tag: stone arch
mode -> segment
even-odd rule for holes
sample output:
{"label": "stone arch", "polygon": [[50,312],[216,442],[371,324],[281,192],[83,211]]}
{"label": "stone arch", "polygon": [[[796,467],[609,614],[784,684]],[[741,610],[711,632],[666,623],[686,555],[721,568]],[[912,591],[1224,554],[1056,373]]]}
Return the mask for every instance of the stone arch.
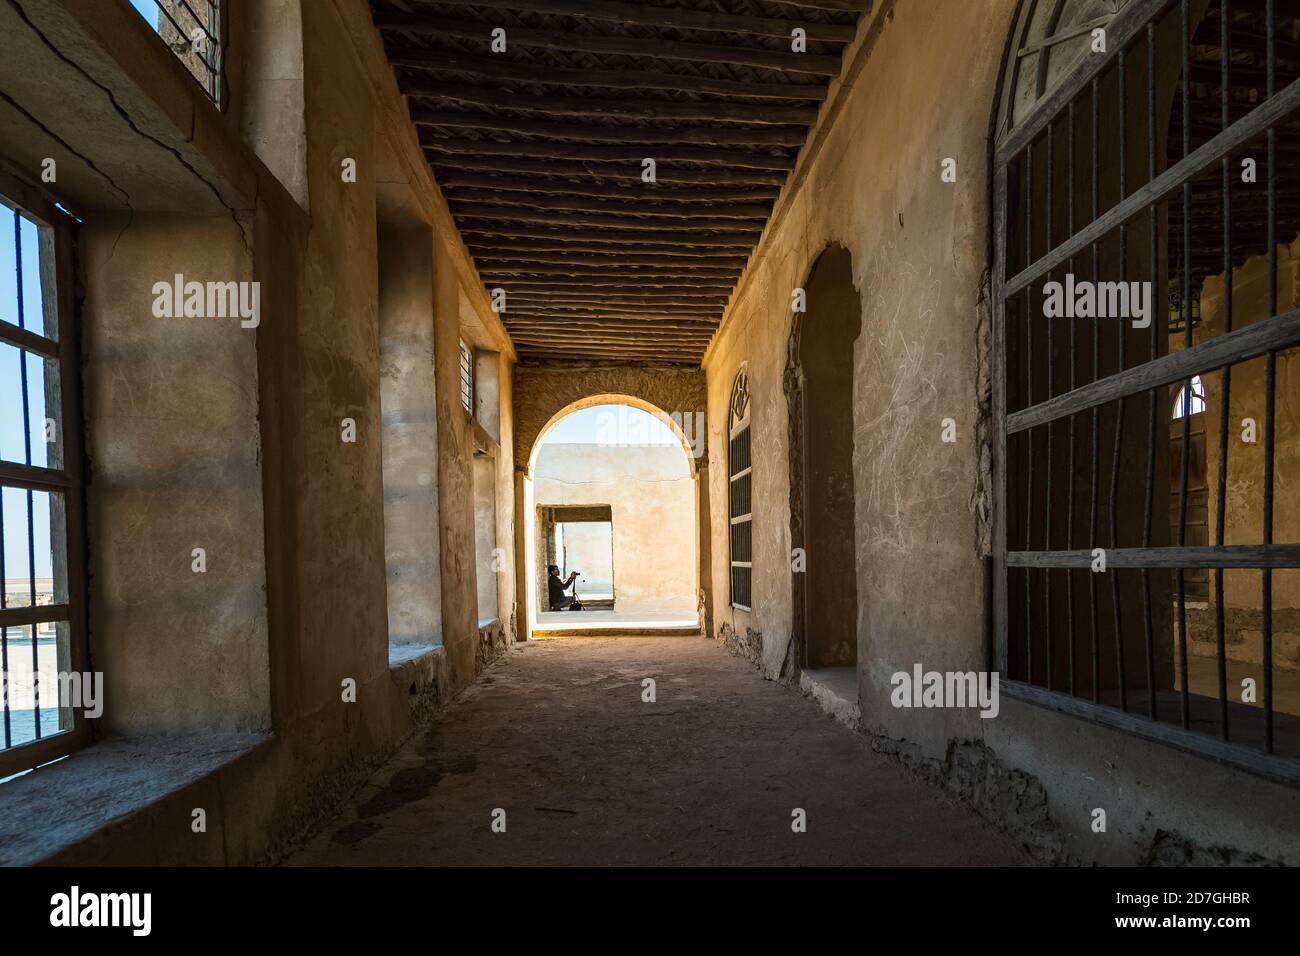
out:
{"label": "stone arch", "polygon": [[[538,454],[550,431],[564,419],[581,410],[601,405],[625,405],[648,413],[666,425],[678,439],[688,459],[688,467],[692,476],[696,476],[698,459],[695,451],[697,447],[703,452],[703,444],[693,445],[678,419],[652,403],[634,396],[614,393],[601,393],[576,400],[555,412],[533,438],[525,469],[529,478],[533,477]],[[698,443],[703,441],[702,433],[693,440]]]}
{"label": "stone arch", "polygon": [[[574,368],[516,367],[514,374],[514,459],[517,472],[527,472],[540,435],[558,420],[557,415],[575,409],[579,403],[605,396],[620,396],[620,401],[642,402],[644,410],[652,412],[703,414],[707,406],[707,387],[703,370],[698,368],[650,368],[619,366]],[[706,468],[708,458],[701,456],[691,467]]]}
{"label": "stone arch", "polygon": [[[709,521],[710,517],[706,427],[707,387],[703,369],[696,368],[662,367],[593,366],[577,368],[515,367],[514,374],[515,415],[514,422],[516,580],[532,581],[531,571],[535,566],[533,475],[537,452],[549,431],[562,419],[575,411],[601,404],[621,404],[644,410],[669,426],[683,447],[695,486],[697,535],[694,550],[697,567],[699,620],[705,634],[712,634],[712,582]],[[522,588],[517,610],[521,619],[520,639],[526,639],[536,618],[534,588]],[[681,427],[687,414],[689,427]]]}

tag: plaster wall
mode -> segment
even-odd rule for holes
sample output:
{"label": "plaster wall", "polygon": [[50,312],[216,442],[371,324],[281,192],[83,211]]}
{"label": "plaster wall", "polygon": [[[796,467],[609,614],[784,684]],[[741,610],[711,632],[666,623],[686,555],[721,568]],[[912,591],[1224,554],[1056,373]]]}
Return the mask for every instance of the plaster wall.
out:
{"label": "plaster wall", "polygon": [[[979,454],[975,439],[980,368],[979,328],[981,276],[987,264],[988,136],[1000,60],[1015,5],[1011,0],[977,4],[945,3],[942,17],[916,4],[881,4],[866,28],[863,59],[816,154],[792,193],[789,186],[729,305],[721,330],[707,354],[712,558],[716,623],[745,643],[748,634],[765,675],[790,674],[787,657],[792,621],[787,403],[783,385],[791,323],[791,292],[805,285],[816,257],[833,242],[851,253],[853,283],[861,299],[861,331],[853,345],[852,423],[856,543],[858,668],[863,720],[924,744],[927,753],[941,755],[951,735],[979,732],[958,713],[897,711],[888,704],[889,676],[919,661],[928,669],[967,670],[984,665],[984,575],[974,503],[979,495]],[[728,606],[727,473],[727,413],[732,384],[742,363],[747,363],[751,405],[754,564],[752,613]],[[957,444],[940,442],[941,420],[951,415],[959,425]],[[953,185],[940,182],[941,159],[956,158],[960,175]]]}
{"label": "plaster wall", "polygon": [[240,326],[239,318],[158,317],[153,314],[153,284],[181,274],[191,281],[251,281],[255,274],[238,226],[232,220],[150,214],[134,217],[106,216],[81,231],[85,294],[82,311],[87,449],[92,468],[88,488],[91,548],[93,661],[106,680],[105,729],[121,733],[197,730],[256,731],[270,727],[268,641],[263,544],[256,332]]}
{"label": "plaster wall", "polygon": [[433,315],[433,260],[431,231],[426,228],[381,231],[379,251],[379,284],[384,521],[389,641],[398,644],[441,644],[441,576],[438,534],[437,435]]}

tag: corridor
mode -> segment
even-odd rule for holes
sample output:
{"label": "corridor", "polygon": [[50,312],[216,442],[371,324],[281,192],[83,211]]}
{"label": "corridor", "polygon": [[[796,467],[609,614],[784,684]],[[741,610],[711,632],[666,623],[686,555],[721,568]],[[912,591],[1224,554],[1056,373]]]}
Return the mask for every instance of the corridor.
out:
{"label": "corridor", "polygon": [[[1297,864],[1300,843],[1300,0],[0,0],[0,865],[258,867],[306,888],[312,865],[892,866]],[[918,901],[980,895],[1000,914],[1017,895],[970,873],[976,893],[927,889]]]}
{"label": "corridor", "polygon": [[[345,811],[287,862],[301,866],[370,865],[1010,865],[1028,862],[1011,840],[921,783],[792,690],[770,681],[711,641],[681,637],[558,639],[527,644],[500,660],[352,796]],[[792,832],[792,811],[806,810],[807,832]],[[505,811],[506,832],[492,832],[492,814],[498,807]],[[644,679],[654,679],[655,702],[642,702]]]}

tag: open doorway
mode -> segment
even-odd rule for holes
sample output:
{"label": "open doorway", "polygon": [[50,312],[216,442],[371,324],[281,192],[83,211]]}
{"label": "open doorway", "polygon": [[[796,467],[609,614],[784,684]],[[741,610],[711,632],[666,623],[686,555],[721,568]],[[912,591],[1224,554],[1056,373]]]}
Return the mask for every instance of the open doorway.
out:
{"label": "open doorway", "polygon": [[[617,608],[614,575],[612,508],[608,505],[560,507],[540,507],[538,518],[542,538],[546,544],[545,564],[557,566],[561,579],[568,579],[571,574],[576,575],[572,592],[585,608],[611,610]],[[548,596],[544,588],[539,594],[539,604],[545,606]]]}
{"label": "open doorway", "polygon": [[817,259],[804,286],[806,313],[797,313],[790,356],[796,363],[789,397],[791,434],[792,545],[802,551],[803,563],[793,566],[795,602],[794,633],[802,648],[802,667],[822,674],[838,693],[856,702],[856,684],[858,604],[856,552],[853,412],[854,348],[861,329],[860,297],[853,283],[850,252],[832,244]]}
{"label": "open doorway", "polygon": [[[534,637],[578,633],[699,632],[697,481],[681,437],[664,418],[630,405],[610,403],[584,406],[557,417],[543,436],[533,458],[530,551],[533,596],[537,609]],[[549,567],[556,566],[568,596],[577,596],[583,611],[550,610]]]}

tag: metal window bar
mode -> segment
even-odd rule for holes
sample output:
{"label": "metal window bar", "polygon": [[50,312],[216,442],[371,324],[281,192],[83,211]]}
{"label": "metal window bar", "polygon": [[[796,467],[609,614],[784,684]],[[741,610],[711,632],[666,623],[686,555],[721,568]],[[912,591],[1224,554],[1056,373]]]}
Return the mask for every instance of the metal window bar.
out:
{"label": "metal window bar", "polygon": [[[11,317],[0,314],[0,343],[18,357],[16,384],[22,391],[21,402],[6,403],[7,414],[21,415],[22,461],[0,459],[0,491],[20,491],[24,514],[19,517],[6,512],[4,494],[0,492],[0,674],[5,678],[0,696],[0,725],[4,734],[0,751],[0,778],[67,754],[89,738],[87,721],[77,719],[58,697],[58,686],[44,687],[41,681],[40,643],[44,634],[54,633],[56,662],[81,671],[85,660],[85,556],[81,472],[78,360],[71,304],[72,241],[68,218],[24,184],[0,172],[0,222],[8,215],[13,228],[0,231],[0,242],[13,242],[15,302],[0,304],[0,312],[15,311]],[[13,668],[23,663],[12,647],[14,629],[31,635],[32,729],[21,734],[15,720]],[[45,369],[45,416],[55,422],[55,438],[41,464],[36,463],[28,358],[36,358]],[[35,495],[49,496],[52,587],[49,603],[41,604],[37,585]],[[15,556],[8,545],[6,531],[16,517],[25,525],[26,546],[21,557],[27,563],[24,594],[10,590],[8,570]],[[27,309],[31,270],[39,274],[40,321]],[[26,259],[23,237],[24,229],[35,238],[36,261]],[[56,726],[47,724],[41,711],[55,710]],[[55,500],[62,526],[56,534]]]}
{"label": "metal window bar", "polygon": [[[220,108],[224,103],[224,52],[220,0],[142,0],[134,5],[145,19],[145,4],[151,5],[158,13],[150,25],[164,40],[204,89],[211,101]],[[164,30],[164,22],[175,34],[175,39],[170,39]],[[195,49],[196,33],[202,37],[202,49]]]}
{"label": "metal window bar", "polygon": [[747,610],[752,607],[752,475],[751,434],[749,425],[745,424],[731,435],[729,443],[729,508],[730,534],[731,602],[734,606]]}
{"label": "metal window bar", "polygon": [[474,392],[474,375],[472,351],[462,341],[459,345],[460,353],[459,357],[460,365],[460,392],[462,404],[467,413],[473,414]]}
{"label": "metal window bar", "polygon": [[728,423],[728,482],[730,602],[733,607],[748,611],[752,609],[752,458],[747,371],[743,366],[734,380],[729,406]]}
{"label": "metal window bar", "polygon": [[[1300,109],[1300,79],[1277,90],[1277,0],[1265,0],[1267,97],[1233,122],[1231,112],[1233,0],[1219,0],[1218,20],[1221,123],[1207,140],[1192,148],[1191,50],[1199,24],[1191,23],[1189,0],[1134,0],[1109,23],[1109,51],[1083,59],[1076,70],[1043,96],[1025,121],[1004,132],[994,149],[994,459],[994,662],[1006,673],[1010,665],[1010,568],[1023,572],[1024,646],[1012,691],[1034,702],[1133,731],[1285,781],[1300,784],[1300,761],[1278,757],[1274,697],[1272,569],[1300,567],[1300,544],[1274,542],[1276,353],[1300,344],[1300,308],[1278,315],[1277,126]],[[1130,365],[1124,326],[1119,331],[1113,371],[1103,368],[1099,325],[1094,319],[1092,380],[1076,380],[1074,320],[1069,323],[1069,389],[1057,395],[1053,387],[1051,319],[1047,327],[1046,396],[1035,396],[1034,301],[1037,290],[1062,266],[1072,273],[1077,253],[1092,251],[1092,280],[1103,281],[1099,248],[1111,235],[1119,237],[1119,281],[1129,281],[1129,226],[1144,213],[1148,219],[1148,253],[1154,300],[1161,259],[1160,208],[1177,194],[1181,201],[1179,324],[1152,315],[1148,354]],[[1124,610],[1118,572],[1111,579],[1118,708],[1102,703],[1095,574],[1089,574],[1093,668],[1091,703],[1075,696],[1072,569],[1089,569],[1094,554],[1074,541],[1075,415],[1090,412],[1092,448],[1088,546],[1098,545],[1097,511],[1100,415],[1106,406],[1114,431],[1107,499],[1107,571],[1139,570],[1146,691],[1145,717],[1128,711]],[[1192,378],[1216,371],[1222,376],[1215,543],[1199,546],[1188,541],[1190,416],[1184,414],[1177,484],[1178,509],[1170,531],[1177,544],[1154,545],[1153,526],[1159,427],[1167,419],[1157,395],[1177,384],[1190,396]],[[1224,544],[1227,438],[1232,366],[1261,357],[1265,360],[1262,511],[1263,529],[1259,544]],[[1225,568],[1260,571],[1263,637],[1262,756],[1229,739],[1223,586]],[[1232,303],[1233,213],[1230,161],[1234,150],[1262,135],[1267,137],[1268,312],[1260,321],[1235,328]],[[1192,311],[1192,181],[1217,163],[1222,184],[1223,333],[1196,342]],[[1218,740],[1193,728],[1188,673],[1187,570],[1213,569],[1215,585],[1215,718]],[[1156,160],[1157,126],[1157,19],[1176,15],[1181,33],[1181,154],[1159,172]],[[1178,727],[1159,723],[1152,572],[1168,570],[1176,583]],[[1121,460],[1125,442],[1125,402],[1146,393],[1148,407],[1140,545],[1121,543]],[[1101,78],[1111,68],[1119,91],[1119,186],[1117,199],[1103,210],[1098,198]],[[1128,65],[1146,61],[1147,182],[1128,191]],[[1086,95],[1091,109],[1091,220],[1075,231],[1075,104]],[[1053,548],[1052,434],[1061,419],[1070,421],[1064,552]],[[1066,569],[1068,692],[1053,687],[1051,569]],[[1064,114],[1069,124],[1065,238],[1058,242],[1052,224],[1055,121]],[[1024,381],[1009,379],[1007,309],[1024,293]],[[1035,507],[1033,435],[1041,427],[1048,429],[1044,503]],[[1039,220],[1034,215],[1035,146],[1046,144],[1046,202]],[[1023,551],[1008,550],[1008,503],[1013,487],[1021,499]],[[1031,571],[1045,572],[1043,633],[1035,637]],[[1023,474],[1009,474],[1008,439],[1023,434]],[[1015,228],[1022,228],[1023,261],[1014,275],[1007,272]],[[1162,354],[1160,336],[1181,331],[1183,350]],[[1045,550],[1034,550],[1034,513],[1043,511]],[[1037,253],[1033,236],[1045,219],[1046,245]],[[1046,647],[1047,663],[1034,667],[1039,642]],[[1014,196],[1022,209],[1014,221],[1007,213]],[[1127,54],[1145,45],[1145,57]]]}

